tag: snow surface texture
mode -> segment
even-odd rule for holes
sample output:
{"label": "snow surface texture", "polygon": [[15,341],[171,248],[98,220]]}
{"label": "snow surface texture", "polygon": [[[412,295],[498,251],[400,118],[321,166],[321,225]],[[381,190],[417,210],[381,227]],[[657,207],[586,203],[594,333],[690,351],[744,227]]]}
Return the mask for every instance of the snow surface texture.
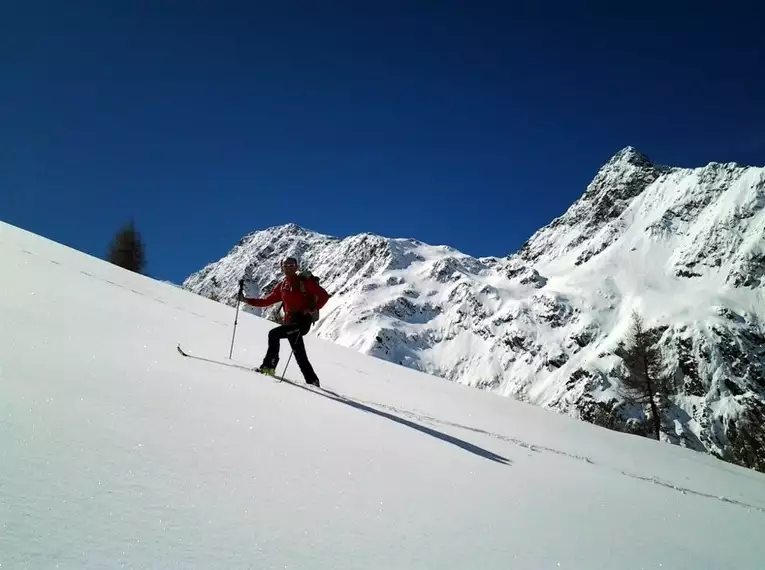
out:
{"label": "snow surface texture", "polygon": [[[0,224],[0,501],[0,565],[3,569],[158,568],[467,569],[760,569],[765,558],[765,476],[703,454],[612,431],[388,363],[309,335],[306,344],[327,392],[301,387],[299,372],[290,367],[285,384],[246,370],[261,359],[270,322],[241,313],[233,361],[227,360],[234,317],[233,308],[129,272],[8,225]],[[177,342],[204,359],[184,358],[174,350]]]}
{"label": "snow surface texture", "polygon": [[655,332],[678,393],[664,419],[664,440],[701,451],[706,450],[743,465],[765,470],[765,354],[763,330],[765,255],[765,169],[713,163],[703,168],[686,169],[657,166],[629,146],[606,163],[580,198],[566,213],[532,236],[517,253],[505,258],[473,258],[448,247],[366,234],[339,239],[311,232],[291,224],[249,234],[224,258],[187,278],[184,288],[232,305],[239,279],[245,272],[252,280],[248,294],[266,293],[279,279],[279,260],[288,255],[298,256],[334,295],[318,326],[319,337],[418,370],[560,411],[614,429],[627,430],[633,420],[645,425],[643,410],[623,403],[614,372],[621,362],[611,353],[627,331],[631,310],[638,309]]}

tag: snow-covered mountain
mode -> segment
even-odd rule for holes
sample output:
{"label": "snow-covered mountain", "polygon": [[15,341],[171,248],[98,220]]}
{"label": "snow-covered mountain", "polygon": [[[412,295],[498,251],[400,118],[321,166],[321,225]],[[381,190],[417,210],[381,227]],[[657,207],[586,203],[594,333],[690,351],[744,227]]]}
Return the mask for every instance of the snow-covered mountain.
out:
{"label": "snow-covered mountain", "polygon": [[222,259],[187,278],[184,288],[232,304],[238,280],[245,272],[250,279],[249,296],[268,291],[279,279],[279,259],[292,254],[314,272],[333,296],[315,330],[318,336],[378,357],[458,382],[547,407],[614,429],[632,431],[646,420],[643,411],[622,401],[617,376],[621,362],[612,352],[626,333],[631,312],[638,309],[653,332],[677,391],[664,417],[664,440],[706,451],[750,467],[765,469],[765,312],[763,289],[765,270],[765,169],[717,163],[693,169],[658,166],[629,146],[605,163],[583,194],[564,214],[537,232],[514,255],[477,259],[445,246],[431,246],[412,239],[392,239],[366,234],[339,239],[287,225],[248,234]]}

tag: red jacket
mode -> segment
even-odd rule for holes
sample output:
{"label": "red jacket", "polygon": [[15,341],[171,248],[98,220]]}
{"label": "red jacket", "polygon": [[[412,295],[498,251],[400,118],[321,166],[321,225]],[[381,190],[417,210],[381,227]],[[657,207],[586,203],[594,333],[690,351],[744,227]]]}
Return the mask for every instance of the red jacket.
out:
{"label": "red jacket", "polygon": [[247,304],[257,307],[264,307],[282,301],[285,314],[285,322],[290,322],[290,314],[295,313],[305,313],[320,309],[327,303],[329,296],[327,292],[314,281],[310,279],[303,279],[303,285],[305,293],[301,290],[300,279],[297,275],[291,278],[286,278],[281,282],[264,298],[243,299]]}

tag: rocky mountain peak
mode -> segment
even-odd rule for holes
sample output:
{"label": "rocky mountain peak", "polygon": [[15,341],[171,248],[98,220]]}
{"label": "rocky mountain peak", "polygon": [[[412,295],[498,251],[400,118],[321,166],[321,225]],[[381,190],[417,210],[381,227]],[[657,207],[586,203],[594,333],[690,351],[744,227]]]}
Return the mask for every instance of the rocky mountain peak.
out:
{"label": "rocky mountain peak", "polygon": [[648,158],[633,147],[628,146],[616,153],[606,164],[601,167],[579,201],[573,204],[569,211],[593,207],[600,210],[593,218],[610,219],[618,213],[610,208],[616,200],[627,201],[638,195],[651,183],[661,175],[664,169],[655,166]]}
{"label": "rocky mountain peak", "polygon": [[[601,167],[580,198],[561,216],[537,232],[517,252],[526,263],[539,263],[579,251],[575,260],[579,265],[601,251],[624,229],[617,220],[637,196],[669,170],[665,168],[655,166],[648,158],[633,147],[628,146],[618,152]],[[583,249],[583,245],[605,234],[609,237],[602,239],[593,247]]]}
{"label": "rocky mountain peak", "polygon": [[632,146],[627,146],[620,150],[606,163],[605,167],[617,167],[621,165],[629,165],[641,168],[649,168],[653,167],[653,164],[649,158]]}

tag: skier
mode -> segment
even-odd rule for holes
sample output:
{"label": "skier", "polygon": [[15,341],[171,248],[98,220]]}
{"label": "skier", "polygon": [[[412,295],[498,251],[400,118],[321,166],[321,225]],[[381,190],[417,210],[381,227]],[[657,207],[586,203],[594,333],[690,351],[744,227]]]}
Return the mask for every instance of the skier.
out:
{"label": "skier", "polygon": [[325,305],[329,298],[328,293],[314,280],[298,274],[298,261],[293,257],[287,257],[282,263],[282,268],[285,278],[264,298],[241,298],[246,304],[256,307],[269,306],[281,301],[285,314],[283,324],[272,329],[268,336],[268,349],[261,366],[256,371],[274,376],[279,359],[280,339],[287,338],[294,352],[294,356],[306,383],[319,387],[320,382],[307,357],[303,338],[309,331],[312,325],[318,318],[318,311]]}

